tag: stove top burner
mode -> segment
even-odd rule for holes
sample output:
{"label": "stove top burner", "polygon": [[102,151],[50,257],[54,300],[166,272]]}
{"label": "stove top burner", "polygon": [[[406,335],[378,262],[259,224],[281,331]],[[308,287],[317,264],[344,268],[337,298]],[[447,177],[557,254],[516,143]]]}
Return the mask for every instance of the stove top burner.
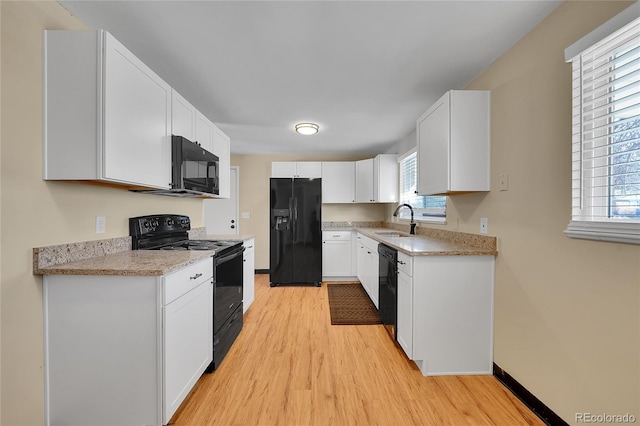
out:
{"label": "stove top burner", "polygon": [[176,244],[172,244],[166,247],[160,248],[164,250],[170,249],[197,250],[218,250],[236,245],[240,242],[238,241],[232,241],[210,240],[187,240]]}
{"label": "stove top burner", "polygon": [[173,215],[154,215],[132,218],[129,219],[130,231],[133,249],[162,250],[213,250],[217,256],[235,249],[242,245],[242,241],[226,240],[189,240],[188,232],[190,229],[190,220],[187,216]]}

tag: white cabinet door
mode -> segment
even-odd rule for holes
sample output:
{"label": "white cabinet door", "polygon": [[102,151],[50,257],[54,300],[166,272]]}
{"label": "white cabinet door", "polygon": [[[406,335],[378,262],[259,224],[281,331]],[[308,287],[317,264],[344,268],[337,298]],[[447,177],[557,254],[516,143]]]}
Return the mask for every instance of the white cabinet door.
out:
{"label": "white cabinet door", "polygon": [[367,159],[365,160],[356,161],[356,202],[363,203],[374,202],[373,165],[373,159]]}
{"label": "white cabinet door", "polygon": [[379,154],[374,159],[373,175],[374,191],[374,198],[376,202],[383,203],[398,202],[399,198],[399,166],[397,160],[397,155],[393,154]]}
{"label": "white cabinet door", "polygon": [[377,247],[377,241],[358,233],[357,238],[358,249],[357,256],[357,262],[358,278],[362,284],[370,298],[376,307],[378,307],[379,291],[378,268],[379,263]]}
{"label": "white cabinet door", "polygon": [[210,278],[202,284],[163,308],[164,312],[164,401],[163,424],[167,424],[177,409],[184,400],[212,359],[213,337],[212,311],[213,287],[212,279]]}
{"label": "white cabinet door", "polygon": [[377,247],[375,248],[367,247],[367,254],[368,258],[367,263],[367,273],[366,278],[368,281],[368,286],[370,291],[369,295],[376,308],[379,308],[379,280],[378,276],[379,260],[377,249]]}
{"label": "white cabinet door", "polygon": [[418,156],[418,191],[420,195],[451,194],[476,191],[489,191],[490,187],[490,91],[475,91],[455,90],[448,92],[417,120]]}
{"label": "white cabinet door", "polygon": [[397,340],[407,356],[412,360],[413,354],[413,316],[412,294],[413,288],[412,278],[404,272],[398,272],[397,295]]}
{"label": "white cabinet door", "polygon": [[449,186],[449,163],[450,159],[449,150],[449,139],[450,135],[449,128],[449,97],[445,96],[438,101],[430,110],[427,114],[419,119],[417,132],[419,136],[419,141],[422,140],[418,153],[418,190],[421,195],[427,192],[435,192],[435,188],[446,190]]}
{"label": "white cabinet door", "polygon": [[254,301],[255,293],[255,239],[252,239],[244,241],[245,252],[243,254],[243,313],[245,313],[253,302]]}
{"label": "white cabinet door", "polygon": [[219,198],[230,198],[230,192],[230,138],[215,125],[213,127],[213,148],[212,152],[219,157]]}
{"label": "white cabinet door", "polygon": [[272,162],[272,170],[271,177],[276,178],[322,178],[321,162]]}
{"label": "white cabinet door", "polygon": [[338,162],[322,162],[322,203],[355,203],[355,162],[347,161],[340,161]]}
{"label": "white cabinet door", "polygon": [[108,33],[105,33],[104,114],[103,177],[110,180],[156,187],[168,187],[170,182],[171,147],[170,136],[171,88]]}
{"label": "white cabinet door", "polygon": [[360,240],[359,242],[358,240],[356,249],[357,253],[357,275],[358,279],[361,283],[367,292],[369,294],[367,275],[366,269],[368,264],[367,259],[367,250]]}
{"label": "white cabinet door", "polygon": [[198,111],[196,111],[195,124],[195,138],[193,141],[199,144],[203,148],[208,151],[213,153],[214,149],[214,125],[208,118]]}
{"label": "white cabinet door", "polygon": [[296,177],[301,178],[321,178],[322,176],[321,166],[321,162],[296,162]]}
{"label": "white cabinet door", "polygon": [[272,162],[272,168],[271,177],[276,178],[293,178],[297,173],[297,166],[295,162]]}
{"label": "white cabinet door", "polygon": [[323,265],[323,277],[350,277],[352,273],[352,240],[351,231],[323,231],[323,255],[322,259]]}
{"label": "white cabinet door", "polygon": [[104,31],[45,31],[44,43],[45,63],[44,95],[44,179],[83,180],[97,180],[132,186],[169,189],[171,178],[171,116],[172,94],[169,86],[108,33]]}
{"label": "white cabinet door", "polygon": [[191,104],[175,90],[172,90],[172,104],[171,131],[172,135],[182,136],[190,141],[196,141],[196,136],[195,129],[196,123],[196,108]]}

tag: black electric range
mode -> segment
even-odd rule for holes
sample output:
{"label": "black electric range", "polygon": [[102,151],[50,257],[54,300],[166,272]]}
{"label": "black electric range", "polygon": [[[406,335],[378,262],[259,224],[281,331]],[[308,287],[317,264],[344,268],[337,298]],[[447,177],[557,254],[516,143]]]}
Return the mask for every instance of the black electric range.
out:
{"label": "black electric range", "polygon": [[190,240],[188,232],[191,228],[189,216],[167,214],[161,214],[129,218],[129,226],[133,250],[213,250],[213,281],[214,285],[213,298],[213,360],[206,372],[211,372],[217,368],[240,332],[243,324],[243,256],[244,248],[241,241],[227,240]]}
{"label": "black electric range", "polygon": [[132,249],[137,250],[214,250],[216,255],[221,255],[242,245],[242,241],[226,240],[190,240],[188,232],[191,228],[189,216],[167,214],[136,217],[129,219],[129,228],[132,239]]}

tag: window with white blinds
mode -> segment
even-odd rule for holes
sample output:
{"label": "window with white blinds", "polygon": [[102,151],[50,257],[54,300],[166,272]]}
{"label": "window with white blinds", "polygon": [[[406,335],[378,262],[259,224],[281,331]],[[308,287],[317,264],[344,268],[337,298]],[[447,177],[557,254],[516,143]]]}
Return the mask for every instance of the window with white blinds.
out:
{"label": "window with white blinds", "polygon": [[565,232],[570,237],[584,238],[640,244],[640,17],[594,44],[571,59],[573,71],[572,80],[572,220]]}
{"label": "window with white blinds", "polygon": [[[417,195],[417,156],[416,149],[399,159],[400,187],[400,204],[406,203],[412,206],[415,220],[438,222],[442,223],[445,221],[446,205],[446,197],[442,196],[421,196]],[[405,208],[400,210],[399,217],[405,219],[410,219],[410,210]]]}

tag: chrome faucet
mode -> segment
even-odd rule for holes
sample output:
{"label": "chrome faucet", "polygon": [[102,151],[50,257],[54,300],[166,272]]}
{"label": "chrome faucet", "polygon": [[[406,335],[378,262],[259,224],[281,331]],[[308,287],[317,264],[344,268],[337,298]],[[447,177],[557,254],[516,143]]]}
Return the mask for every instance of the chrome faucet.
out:
{"label": "chrome faucet", "polygon": [[415,235],[415,230],[416,224],[414,221],[414,212],[412,206],[408,204],[400,204],[392,215],[397,218],[399,210],[403,207],[407,207],[410,209],[411,213],[410,229],[410,233],[411,235]]}

